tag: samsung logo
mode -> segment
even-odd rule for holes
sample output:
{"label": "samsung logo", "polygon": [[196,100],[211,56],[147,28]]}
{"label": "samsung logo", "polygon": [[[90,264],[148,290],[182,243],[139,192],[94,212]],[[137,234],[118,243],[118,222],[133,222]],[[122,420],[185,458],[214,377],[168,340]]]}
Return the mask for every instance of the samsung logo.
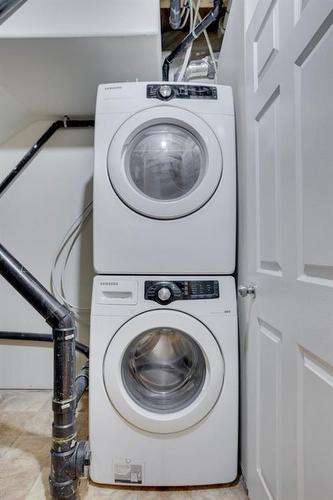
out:
{"label": "samsung logo", "polygon": [[117,282],[100,282],[100,285],[103,286],[117,286],[120,284]]}
{"label": "samsung logo", "polygon": [[110,86],[108,87],[104,87],[105,90],[109,90],[120,89],[123,87],[121,86]]}

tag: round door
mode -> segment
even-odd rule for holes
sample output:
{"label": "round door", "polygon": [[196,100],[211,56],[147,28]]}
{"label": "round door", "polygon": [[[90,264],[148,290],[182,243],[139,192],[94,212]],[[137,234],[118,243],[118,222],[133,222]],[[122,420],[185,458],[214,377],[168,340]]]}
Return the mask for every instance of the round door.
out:
{"label": "round door", "polygon": [[113,188],[122,201],[133,210],[145,216],[160,219],[172,219],[186,216],[202,207],[213,195],[220,181],[222,173],[222,155],[218,140],[213,132],[205,122],[191,112],[176,108],[161,106],[139,112],[128,119],[117,131],[110,145],[107,158],[109,178]]}
{"label": "round door", "polygon": [[131,319],[120,328],[111,340],[105,355],[103,369],[105,386],[109,399],[120,415],[133,425],[147,431],[157,433],[174,433],[188,428],[198,423],[210,412],[220,395],[222,389],[224,376],[224,363],[222,354],[217,342],[208,328],[190,315],[172,310],[155,310],[143,313]]}

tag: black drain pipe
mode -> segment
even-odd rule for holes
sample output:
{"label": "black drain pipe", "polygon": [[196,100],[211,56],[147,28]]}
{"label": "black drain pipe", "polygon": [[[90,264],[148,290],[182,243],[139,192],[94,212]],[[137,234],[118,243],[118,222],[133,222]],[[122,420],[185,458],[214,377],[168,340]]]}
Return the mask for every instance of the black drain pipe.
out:
{"label": "black drain pipe", "polygon": [[170,8],[169,23],[172,29],[175,30],[179,28],[181,24],[181,1],[179,0],[170,0]]}
{"label": "black drain pipe", "polygon": [[51,497],[58,500],[62,499],[73,500],[77,498],[78,478],[84,475],[85,469],[89,464],[89,445],[87,441],[76,442],[76,412],[75,361],[75,344],[76,330],[75,321],[70,311],[53,297],[6,249],[0,243],[0,273],[44,318],[53,329],[54,353],[53,407],[52,445],[51,452],[51,468],[49,481]]}
{"label": "black drain pipe", "polygon": [[84,392],[88,389],[89,383],[89,361],[87,361],[83,367],[81,369],[75,381],[76,403],[76,408]]}
{"label": "black drain pipe", "polygon": [[208,28],[209,25],[218,19],[220,13],[221,7],[221,0],[214,0],[213,7],[212,9],[196,27],[193,31],[189,33],[177,47],[165,58],[162,69],[163,80],[168,82],[169,78],[169,67],[172,61],[179,55],[188,48],[191,43],[200,36],[203,31]]}
{"label": "black drain pipe", "polygon": [[5,21],[20,7],[27,1],[25,0],[0,0],[0,25]]}
{"label": "black drain pipe", "polygon": [[38,152],[59,129],[82,128],[90,128],[94,127],[94,120],[88,119],[70,119],[69,117],[65,116],[63,120],[56,120],[46,131],[33,145],[14,168],[11,171],[0,184],[0,196],[30,162]]}
{"label": "black drain pipe", "polygon": [[[48,334],[44,334],[25,332],[20,332],[0,331],[0,340],[7,340],[26,341],[49,342],[53,342],[53,336]],[[76,340],[75,345],[76,350],[82,354],[87,358],[89,358],[89,347],[77,341]]]}

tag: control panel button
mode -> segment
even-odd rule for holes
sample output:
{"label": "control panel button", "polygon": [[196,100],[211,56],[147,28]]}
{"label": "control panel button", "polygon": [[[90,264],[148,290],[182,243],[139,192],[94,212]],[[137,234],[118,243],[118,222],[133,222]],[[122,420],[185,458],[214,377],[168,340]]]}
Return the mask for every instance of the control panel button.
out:
{"label": "control panel button", "polygon": [[167,99],[171,97],[172,93],[172,87],[168,85],[163,85],[159,88],[158,92],[161,98]]}
{"label": "control panel button", "polygon": [[214,86],[198,84],[199,85],[179,84],[148,84],[146,88],[146,94],[147,98],[151,98],[163,100],[167,100],[175,98],[178,99],[204,99],[215,100],[218,98],[217,91],[217,87]]}
{"label": "control panel button", "polygon": [[220,297],[219,282],[216,280],[191,280],[187,281],[145,281],[145,299],[152,300],[161,304],[166,305],[174,301],[181,300],[203,300],[216,299]]}
{"label": "control panel button", "polygon": [[163,287],[158,290],[158,294],[157,294],[160,301],[164,302],[168,301],[171,297],[172,294],[171,293],[170,289],[166,287]]}

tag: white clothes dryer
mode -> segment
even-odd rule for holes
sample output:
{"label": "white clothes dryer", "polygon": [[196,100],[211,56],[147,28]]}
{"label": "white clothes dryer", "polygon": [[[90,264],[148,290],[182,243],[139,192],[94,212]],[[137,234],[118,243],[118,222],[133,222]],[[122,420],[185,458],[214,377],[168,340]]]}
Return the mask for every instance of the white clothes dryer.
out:
{"label": "white clothes dryer", "polygon": [[95,136],[94,197],[94,264],[97,274],[232,274],[235,266],[236,193],[235,133],[233,99],[231,87],[216,85],[131,82],[99,86],[96,110]]}
{"label": "white clothes dryer", "polygon": [[96,276],[94,280],[91,322],[89,410],[89,436],[91,448],[91,479],[99,483],[153,486],[171,486],[225,483],[233,481],[237,474],[238,408],[238,346],[235,283],[233,277],[142,277]]}

